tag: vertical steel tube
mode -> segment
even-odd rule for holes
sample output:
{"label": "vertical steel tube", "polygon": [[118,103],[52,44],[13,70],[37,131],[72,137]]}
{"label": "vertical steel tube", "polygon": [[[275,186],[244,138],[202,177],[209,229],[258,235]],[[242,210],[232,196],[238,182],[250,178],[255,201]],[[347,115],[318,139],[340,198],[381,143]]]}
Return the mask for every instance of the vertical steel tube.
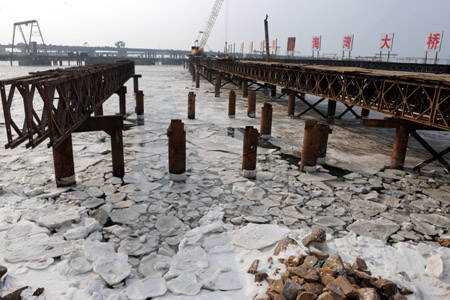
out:
{"label": "vertical steel tube", "polygon": [[181,120],[171,120],[171,123],[167,131],[168,141],[168,148],[169,168],[170,180],[178,182],[186,181],[186,134],[184,129],[184,125]]}
{"label": "vertical steel tube", "polygon": [[196,84],[195,83],[196,88],[199,88],[200,86],[200,72],[197,68],[197,70],[195,74],[195,82]]}
{"label": "vertical steel tube", "polygon": [[271,97],[276,97],[277,88],[278,87],[274,85],[274,86],[271,87]]}
{"label": "vertical steel tube", "polygon": [[291,117],[294,117],[295,111],[295,101],[296,95],[294,91],[288,91],[288,110],[287,115]]}
{"label": "vertical steel tube", "polygon": [[228,109],[228,114],[229,118],[235,118],[236,102],[236,94],[234,90],[230,90],[229,96]]}
{"label": "vertical steel tube", "polygon": [[245,79],[243,79],[242,82],[242,95],[243,97],[247,97],[248,95],[248,81]]}
{"label": "vertical steel tube", "polygon": [[408,142],[409,134],[410,133],[409,128],[403,125],[400,125],[396,130],[395,138],[393,148],[393,150],[391,158],[391,167],[392,169],[396,169],[403,170],[406,154]]}
{"label": "vertical steel tube", "polygon": [[71,134],[57,147],[52,147],[54,167],[55,173],[56,184],[58,187],[69,186],[75,184],[75,172],[73,152],[72,141]]}
{"label": "vertical steel tube", "polygon": [[320,138],[320,136],[317,124],[317,120],[307,120],[305,123],[305,128],[304,132],[302,149],[300,170],[307,172],[314,172],[316,169],[318,151],[318,147]]}
{"label": "vertical steel tube", "polygon": [[196,94],[193,92],[189,92],[188,97],[188,119],[195,119],[195,106]]}
{"label": "vertical steel tube", "polygon": [[111,141],[112,159],[113,171],[113,175],[117,177],[122,177],[125,175],[124,160],[124,150],[123,143],[122,128],[114,128],[114,129],[110,131]]}
{"label": "vertical steel tube", "polygon": [[272,115],[272,106],[271,104],[266,102],[262,108],[261,111],[261,117],[260,134],[262,139],[267,140],[271,138]]}
{"label": "vertical steel tube", "polygon": [[257,145],[258,131],[251,126],[246,126],[245,131],[244,129],[243,148],[242,174],[245,177],[251,179],[256,178],[256,172],[257,150]]}
{"label": "vertical steel tube", "polygon": [[144,96],[143,91],[137,91],[135,96],[136,98],[136,106],[135,111],[138,117],[138,119],[143,119],[144,111]]}
{"label": "vertical steel tube", "polygon": [[362,108],[361,111],[361,116],[362,118],[366,118],[369,117],[370,111],[370,110]]}
{"label": "vertical steel tube", "polygon": [[329,120],[333,120],[335,116],[336,112],[336,101],[332,100],[328,100],[327,115],[327,119]]}
{"label": "vertical steel tube", "polygon": [[133,88],[135,95],[139,90],[139,78],[140,78],[143,76],[139,74],[135,74],[134,76],[133,74]]}
{"label": "vertical steel tube", "polygon": [[221,73],[217,73],[216,75],[215,82],[215,97],[220,97],[221,80]]}
{"label": "vertical steel tube", "polygon": [[330,132],[331,134],[330,128],[328,125],[324,124],[317,124],[318,128],[319,136],[318,146],[317,155],[317,164],[321,165],[325,164],[327,148],[328,138]]}
{"label": "vertical steel tube", "polygon": [[249,92],[248,90],[248,100],[247,115],[248,117],[253,118],[255,117],[256,107],[256,93],[254,90],[250,90]]}

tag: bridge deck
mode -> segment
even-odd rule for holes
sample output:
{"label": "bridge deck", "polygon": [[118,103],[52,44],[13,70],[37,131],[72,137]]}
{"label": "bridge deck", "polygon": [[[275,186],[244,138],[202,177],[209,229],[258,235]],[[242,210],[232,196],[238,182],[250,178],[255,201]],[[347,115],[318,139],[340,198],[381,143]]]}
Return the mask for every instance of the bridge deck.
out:
{"label": "bridge deck", "polygon": [[27,147],[35,147],[48,138],[50,142],[49,146],[57,146],[81,125],[99,107],[134,75],[134,63],[130,61],[121,61],[113,63],[73,68],[58,69],[32,73],[28,76],[0,81],[0,90],[8,142],[5,147],[13,148],[28,140]]}
{"label": "bridge deck", "polygon": [[291,64],[287,63],[242,61],[235,61],[228,59],[201,59],[200,65],[209,69],[239,77],[244,79],[256,81],[285,88],[294,91],[309,94],[379,112],[399,118],[441,129],[450,130],[450,74],[437,74],[404,72],[347,67]]}

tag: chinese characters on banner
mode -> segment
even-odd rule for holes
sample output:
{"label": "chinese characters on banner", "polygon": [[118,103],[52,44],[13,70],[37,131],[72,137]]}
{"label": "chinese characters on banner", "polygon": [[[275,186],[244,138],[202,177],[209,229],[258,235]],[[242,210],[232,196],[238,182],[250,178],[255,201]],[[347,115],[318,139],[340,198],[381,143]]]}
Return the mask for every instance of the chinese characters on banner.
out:
{"label": "chinese characters on banner", "polygon": [[312,51],[320,51],[321,45],[321,36],[313,36],[312,39]]}
{"label": "chinese characters on banner", "polygon": [[443,31],[439,31],[441,32],[431,32],[427,37],[427,41],[425,47],[425,51],[428,52],[440,52],[440,50],[442,42],[443,35]]}
{"label": "chinese characters on banner", "polygon": [[293,57],[294,53],[295,45],[296,38],[294,37],[288,37],[287,51],[288,55],[292,55]]}
{"label": "chinese characters on banner", "polygon": [[240,46],[240,52],[243,53],[244,51],[244,42],[242,42]]}
{"label": "chinese characters on banner", "polygon": [[254,41],[250,42],[249,47],[249,53],[251,54],[253,51],[253,42]]}
{"label": "chinese characters on banner", "polygon": [[272,41],[272,50],[275,55],[277,54],[277,39],[276,39]]}
{"label": "chinese characters on banner", "polygon": [[392,50],[394,37],[394,33],[384,33],[382,34],[381,35],[380,47],[379,51],[382,52],[391,52]]}
{"label": "chinese characters on banner", "polygon": [[260,44],[260,51],[263,51],[264,49],[264,41],[261,41]]}
{"label": "chinese characters on banner", "polygon": [[353,44],[353,40],[354,36],[353,34],[343,35],[343,41],[342,50],[345,51],[352,51]]}

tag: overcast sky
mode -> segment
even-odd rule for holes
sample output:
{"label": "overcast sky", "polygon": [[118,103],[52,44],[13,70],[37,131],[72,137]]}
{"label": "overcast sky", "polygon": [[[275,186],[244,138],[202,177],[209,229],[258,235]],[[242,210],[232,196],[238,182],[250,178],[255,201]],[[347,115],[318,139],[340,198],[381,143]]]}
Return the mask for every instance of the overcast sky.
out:
{"label": "overcast sky", "polygon": [[[272,0],[225,0],[208,44],[211,50],[223,50],[225,39],[230,43],[236,43],[236,50],[243,41],[246,53],[251,40],[258,49],[260,41],[264,39],[263,21],[267,12],[269,16],[270,40],[277,38],[283,54],[286,50],[287,37],[292,36],[297,38],[296,50],[301,51],[302,55],[311,55],[311,39],[313,35],[322,35],[322,54],[341,54],[343,34],[355,34],[354,45],[352,55],[371,56],[378,52],[381,33],[395,32],[393,52],[401,57],[424,56],[424,49],[429,33],[435,31],[445,31],[440,58],[450,58],[450,0]],[[0,4],[0,44],[11,44],[13,23],[31,19],[38,20],[46,43],[61,45],[82,45],[86,42],[92,46],[114,46],[115,41],[124,40],[127,47],[180,49],[190,49],[199,32],[204,26],[215,0],[130,0],[126,1],[104,0],[2,0]]]}

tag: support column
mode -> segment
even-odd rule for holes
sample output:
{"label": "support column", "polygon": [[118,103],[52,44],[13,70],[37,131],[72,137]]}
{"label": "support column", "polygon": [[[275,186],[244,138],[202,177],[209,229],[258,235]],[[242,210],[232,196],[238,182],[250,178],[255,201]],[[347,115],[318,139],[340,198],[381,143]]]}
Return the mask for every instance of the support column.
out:
{"label": "support column", "polygon": [[102,116],[103,114],[103,106],[102,104],[94,111],[94,115],[97,116]]}
{"label": "support column", "polygon": [[362,108],[361,111],[361,116],[362,118],[366,118],[369,117],[370,111],[370,110]]}
{"label": "support column", "polygon": [[109,131],[109,133],[111,138],[112,160],[113,174],[115,177],[121,177],[121,178],[125,175],[124,160],[123,138],[122,133],[122,128],[115,128]]}
{"label": "support column", "polygon": [[168,156],[169,160],[169,168],[170,180],[178,182],[182,182],[186,180],[186,134],[184,129],[184,125],[181,120],[171,120],[171,123],[167,131],[169,152]]}
{"label": "support column", "polygon": [[393,150],[391,158],[391,163],[390,168],[395,169],[403,170],[406,155],[409,133],[409,128],[403,125],[400,125],[396,130],[395,138],[394,143]]}
{"label": "support column", "polygon": [[71,134],[57,147],[52,146],[53,154],[53,158],[55,174],[56,183],[57,187],[69,186],[75,184],[75,171],[73,154],[72,141]]}
{"label": "support column", "polygon": [[322,165],[324,165],[326,160],[326,156],[328,139],[329,134],[332,132],[329,126],[325,124],[317,124],[319,133],[319,137],[317,155],[317,164]]}
{"label": "support column", "polygon": [[135,74],[134,76],[133,74],[133,83],[134,93],[136,94],[139,90],[139,84],[138,80],[143,76],[139,74]]}
{"label": "support column", "polygon": [[333,100],[328,100],[327,117],[328,120],[334,120],[336,112],[336,108],[337,102]]}
{"label": "support column", "polygon": [[307,120],[305,123],[305,128],[304,132],[302,149],[301,160],[300,171],[311,172],[315,172],[316,168],[317,160],[318,148],[320,136],[317,124],[317,120]]}
{"label": "support column", "polygon": [[191,69],[192,81],[195,82],[195,79],[196,69],[194,65],[191,65]]}
{"label": "support column", "polygon": [[243,79],[242,84],[242,95],[243,97],[247,97],[248,95],[248,81],[245,79]]}
{"label": "support column", "polygon": [[277,85],[276,87],[275,85],[271,87],[271,97],[276,97]]}
{"label": "support column", "polygon": [[188,119],[195,119],[195,106],[196,94],[193,92],[189,92],[188,97]]}
{"label": "support column", "polygon": [[116,92],[119,96],[119,98],[120,114],[124,117],[122,118],[126,118],[126,96],[127,88],[124,86],[123,86]]}
{"label": "support column", "polygon": [[272,106],[271,104],[266,102],[262,108],[261,111],[261,119],[260,132],[261,138],[265,140],[269,140],[271,137],[272,116]]}
{"label": "support column", "polygon": [[135,110],[138,119],[144,119],[144,96],[143,91],[137,91],[136,94],[136,106]]}
{"label": "support column", "polygon": [[196,88],[199,88],[200,86],[200,72],[197,68],[197,70],[195,74],[195,78]]}
{"label": "support column", "polygon": [[294,117],[295,111],[295,100],[296,96],[294,91],[288,91],[288,110],[287,115],[290,117]]}
{"label": "support column", "polygon": [[230,90],[229,96],[228,109],[228,114],[229,118],[235,118],[236,100],[236,94],[234,90]]}
{"label": "support column", "polygon": [[248,90],[248,101],[247,116],[251,118],[253,118],[255,117],[256,107],[256,93],[254,90],[250,90],[249,92]]}
{"label": "support column", "polygon": [[243,151],[242,172],[242,176],[247,178],[252,179],[256,178],[256,171],[257,149],[257,145],[258,131],[251,126],[246,126],[244,131],[243,144]]}
{"label": "support column", "polygon": [[220,97],[221,80],[221,73],[217,73],[215,80],[215,97]]}

